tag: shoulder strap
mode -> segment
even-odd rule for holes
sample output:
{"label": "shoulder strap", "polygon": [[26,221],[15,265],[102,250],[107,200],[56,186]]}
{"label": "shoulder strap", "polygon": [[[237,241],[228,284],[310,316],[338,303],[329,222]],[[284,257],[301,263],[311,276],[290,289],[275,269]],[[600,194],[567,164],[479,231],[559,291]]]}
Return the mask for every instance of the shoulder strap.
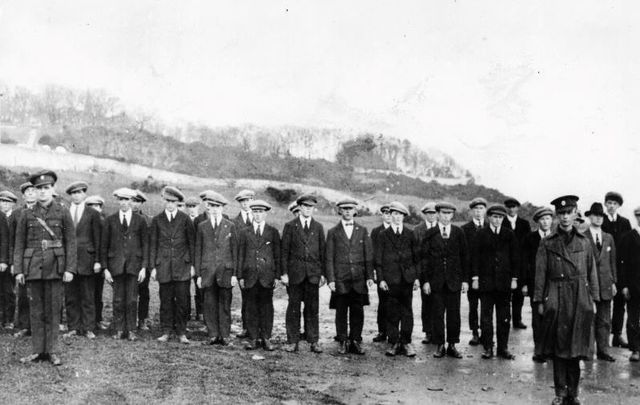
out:
{"label": "shoulder strap", "polygon": [[46,223],[44,220],[36,216],[34,216],[39,223],[50,235],[54,240],[58,238],[57,237],[55,233],[53,231]]}

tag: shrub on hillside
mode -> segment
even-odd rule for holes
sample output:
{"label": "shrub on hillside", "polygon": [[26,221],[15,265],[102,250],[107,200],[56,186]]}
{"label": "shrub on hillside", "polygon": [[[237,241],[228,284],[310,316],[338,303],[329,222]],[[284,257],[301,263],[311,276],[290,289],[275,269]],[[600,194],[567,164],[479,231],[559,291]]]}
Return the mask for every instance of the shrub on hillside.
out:
{"label": "shrub on hillside", "polygon": [[265,193],[276,201],[280,204],[287,204],[296,199],[297,195],[296,191],[292,189],[280,189],[270,186],[266,188]]}
{"label": "shrub on hillside", "polygon": [[159,181],[154,180],[152,176],[148,176],[143,182],[131,182],[131,189],[137,189],[145,193],[158,193],[167,185]]}

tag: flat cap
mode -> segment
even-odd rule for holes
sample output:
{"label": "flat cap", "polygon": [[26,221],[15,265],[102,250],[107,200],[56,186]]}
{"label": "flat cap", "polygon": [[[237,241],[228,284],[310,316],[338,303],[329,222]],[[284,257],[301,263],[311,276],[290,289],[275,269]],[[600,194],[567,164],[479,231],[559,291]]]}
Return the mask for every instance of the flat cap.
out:
{"label": "flat cap", "polygon": [[262,210],[269,211],[273,208],[272,207],[269,203],[263,200],[254,200],[249,203],[249,205],[250,209],[255,210]]}
{"label": "flat cap", "polygon": [[342,199],[336,203],[338,208],[355,208],[358,206],[358,202],[355,199],[347,197],[347,198]]}
{"label": "flat cap", "polygon": [[200,199],[204,200],[205,196],[208,194],[206,193],[214,193],[214,191],[212,190],[205,190],[199,193],[199,195]]}
{"label": "flat cap", "polygon": [[225,197],[215,191],[209,190],[202,194],[201,193],[201,197],[204,201],[217,204],[218,205],[224,206],[228,204],[228,200]]}
{"label": "flat cap", "polygon": [[117,189],[113,192],[114,197],[120,198],[133,199],[136,195],[136,194],[135,190],[125,187]]}
{"label": "flat cap", "polygon": [[507,207],[512,207],[519,206],[521,205],[519,201],[516,198],[512,197],[507,197],[504,202],[504,206]]}
{"label": "flat cap", "polygon": [[65,189],[66,194],[70,195],[71,194],[77,191],[85,191],[88,189],[88,185],[86,182],[82,181],[76,181],[72,183]]}
{"label": "flat cap", "polygon": [[381,205],[380,210],[379,208],[380,213],[384,213],[389,211],[389,203],[385,203]]}
{"label": "flat cap", "polygon": [[437,207],[437,204],[433,202],[428,202],[422,207],[421,212],[425,214],[429,213],[433,213],[437,212],[436,205]]}
{"label": "flat cap", "polygon": [[30,176],[28,180],[31,183],[36,187],[49,184],[55,184],[57,181],[57,177],[56,173],[50,170],[42,170]]}
{"label": "flat cap", "polygon": [[97,195],[93,195],[88,197],[85,199],[85,204],[88,205],[104,205],[105,201],[104,200],[101,196]]}
{"label": "flat cap", "polygon": [[405,216],[409,215],[409,211],[406,206],[401,203],[401,202],[394,201],[389,204],[389,210],[392,212],[398,212],[404,214]]}
{"label": "flat cap", "polygon": [[20,190],[23,195],[28,188],[32,188],[35,186],[30,182],[25,182],[20,185]]}
{"label": "flat cap", "polygon": [[572,195],[565,195],[567,196],[562,196],[555,199],[549,203],[555,207],[556,211],[561,209],[568,208],[573,208],[577,207],[577,202],[579,199],[579,197]]}
{"label": "flat cap", "polygon": [[162,191],[162,196],[165,200],[170,201],[183,202],[185,197],[183,193],[175,187],[171,186],[165,186]]}
{"label": "flat cap", "polygon": [[309,194],[303,194],[303,195],[299,197],[295,202],[299,205],[305,204],[306,205],[314,206],[316,205],[318,201],[316,196]]}
{"label": "flat cap", "polygon": [[506,216],[507,216],[507,211],[504,205],[496,204],[488,208],[487,212],[487,216],[497,215]]}
{"label": "flat cap", "polygon": [[238,193],[234,198],[235,200],[239,202],[243,200],[249,199],[253,199],[255,196],[255,192],[251,190],[247,189],[245,189],[238,192]]}
{"label": "flat cap", "polygon": [[196,206],[200,203],[196,197],[191,196],[185,199],[185,205],[188,206]]}
{"label": "flat cap", "polygon": [[448,210],[451,211],[455,212],[456,210],[456,206],[448,202],[444,202],[443,200],[443,202],[439,202],[435,205],[436,211]]}
{"label": "flat cap", "polygon": [[554,214],[551,208],[545,207],[540,207],[534,211],[533,218],[534,222],[536,222],[541,218],[548,215],[551,216]]}
{"label": "flat cap", "polygon": [[0,201],[6,201],[15,203],[18,199],[16,195],[10,191],[8,190],[2,190],[4,191],[0,191]]}
{"label": "flat cap", "polygon": [[136,195],[133,199],[136,201],[144,203],[145,202],[148,200],[146,195],[141,191],[137,189],[133,191],[137,192],[136,193]]}
{"label": "flat cap", "polygon": [[583,224],[585,221],[583,214],[579,211],[577,211],[577,214],[575,220],[576,221],[581,224]]}
{"label": "flat cap", "polygon": [[618,202],[619,205],[623,205],[623,198],[621,194],[617,192],[613,191],[610,191],[606,193],[605,198],[605,202],[608,201],[614,201]]}
{"label": "flat cap", "polygon": [[487,200],[481,197],[476,197],[478,198],[474,198],[469,204],[469,208],[472,209],[479,205],[483,205],[487,208],[488,204]]}
{"label": "flat cap", "polygon": [[293,213],[299,212],[300,208],[297,203],[295,201],[290,204],[289,203],[288,210],[291,211]]}

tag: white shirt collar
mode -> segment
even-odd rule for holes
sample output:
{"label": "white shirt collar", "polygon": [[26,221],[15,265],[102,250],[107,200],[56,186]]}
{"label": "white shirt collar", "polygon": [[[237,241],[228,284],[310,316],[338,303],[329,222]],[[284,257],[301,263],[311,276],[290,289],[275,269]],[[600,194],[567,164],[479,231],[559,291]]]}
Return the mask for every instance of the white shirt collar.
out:
{"label": "white shirt collar", "polygon": [[402,233],[403,229],[403,224],[397,225],[393,225],[392,223],[393,232],[395,233],[397,232]]}
{"label": "white shirt collar", "polygon": [[217,227],[218,225],[219,227],[222,217],[222,216],[217,217],[213,216],[210,216],[210,220],[213,225]]}
{"label": "white shirt collar", "polygon": [[450,234],[451,226],[451,224],[445,225],[442,224],[438,222],[437,225],[440,229],[442,231],[443,227],[447,232],[447,234]]}
{"label": "white shirt collar", "polygon": [[169,221],[173,221],[171,220],[174,219],[177,214],[177,210],[173,211],[174,212],[169,212],[169,211],[165,209],[164,211],[166,216]]}
{"label": "white shirt collar", "polygon": [[592,236],[599,235],[601,241],[602,239],[602,230],[601,228],[597,228],[590,226],[589,229],[592,235]]}
{"label": "white shirt collar", "polygon": [[130,208],[129,210],[124,212],[120,210],[119,213],[119,217],[121,221],[123,217],[127,219],[128,223],[130,223],[130,220],[132,215],[132,211]]}
{"label": "white shirt collar", "polygon": [[483,222],[484,222],[483,220],[479,220],[474,218],[473,221],[473,222],[476,227],[480,227],[483,226]]}
{"label": "white shirt collar", "polygon": [[436,226],[437,226],[438,222],[437,221],[433,222],[429,222],[425,220],[425,223],[427,227],[427,229],[430,229]]}
{"label": "white shirt collar", "polygon": [[342,220],[341,218],[341,222],[343,226],[343,227],[347,224],[353,224],[351,225],[355,226],[355,224],[354,220],[348,221]]}
{"label": "white shirt collar", "polygon": [[501,229],[501,227],[497,227],[496,229],[493,225],[490,225],[490,229],[492,233],[495,233],[499,234]]}
{"label": "white shirt collar", "polygon": [[248,221],[247,220],[247,216],[251,222],[253,219],[250,211],[246,211],[242,210],[241,213],[244,222]]}
{"label": "white shirt collar", "polygon": [[382,224],[384,229],[386,229],[390,227],[391,225],[391,224],[383,222],[383,224]]}
{"label": "white shirt collar", "polygon": [[300,215],[299,218],[303,227],[304,227],[306,221],[310,227],[310,224],[312,218],[310,217],[306,218],[302,215]]}
{"label": "white shirt collar", "polygon": [[538,229],[538,232],[541,238],[543,238],[547,236],[551,233],[551,230],[547,231],[545,235],[545,233],[542,229]]}
{"label": "white shirt collar", "polygon": [[259,223],[254,221],[253,224],[254,233],[257,229],[260,229],[261,234],[264,228],[265,221],[263,221]]}

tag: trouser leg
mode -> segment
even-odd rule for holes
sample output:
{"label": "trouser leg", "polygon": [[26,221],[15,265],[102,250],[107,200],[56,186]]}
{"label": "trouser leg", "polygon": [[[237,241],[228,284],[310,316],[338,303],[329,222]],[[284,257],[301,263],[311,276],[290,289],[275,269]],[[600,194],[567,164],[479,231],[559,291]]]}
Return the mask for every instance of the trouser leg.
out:
{"label": "trouser leg", "polygon": [[632,351],[640,351],[640,297],[632,295],[628,303],[627,333],[629,348]]}
{"label": "trouser leg", "polygon": [[67,323],[69,330],[75,330],[81,332],[82,328],[81,315],[82,315],[81,302],[81,296],[80,285],[81,283],[79,275],[75,275],[72,281],[64,284],[65,305],[67,314]]}
{"label": "trouser leg", "polygon": [[304,295],[303,299],[304,303],[304,309],[303,313],[306,332],[306,338],[309,343],[317,343],[319,339],[319,285],[310,283],[307,281],[303,281],[304,289]]}
{"label": "trouser leg", "polygon": [[495,299],[493,293],[483,292],[481,295],[481,333],[482,343],[484,348],[488,349],[492,348],[494,344],[493,339],[493,315],[495,303]]}
{"label": "trouser leg", "polygon": [[401,313],[400,300],[398,294],[391,287],[387,294],[385,313],[387,318],[386,329],[389,343],[394,344],[399,343],[400,337],[399,327],[401,319]]}
{"label": "trouser leg", "polygon": [[117,331],[124,331],[126,326],[125,323],[127,307],[126,306],[126,275],[114,276],[112,286],[113,290],[112,295],[113,319],[114,329]]}
{"label": "trouser leg", "polygon": [[386,325],[387,321],[386,312],[386,301],[388,297],[387,293],[378,287],[377,289],[378,299],[377,316],[377,320],[378,330],[379,334],[386,335]]}
{"label": "trouser leg", "polygon": [[411,343],[411,338],[414,324],[413,319],[412,297],[413,285],[403,285],[400,293],[401,317],[400,342],[402,344],[407,344]]}
{"label": "trouser leg", "polygon": [[147,271],[144,279],[142,283],[137,284],[138,305],[137,312],[137,317],[139,321],[145,321],[149,316],[149,308],[150,296],[149,289],[150,275],[151,271]]}
{"label": "trouser leg", "polygon": [[13,323],[15,315],[16,306],[15,281],[8,268],[6,271],[0,273],[0,312],[2,312],[2,319],[0,319],[1,323]]}
{"label": "trouser leg", "polygon": [[459,291],[453,292],[447,290],[445,298],[446,320],[446,326],[447,334],[446,339],[447,343],[452,344],[459,343],[461,324],[460,306],[461,292]]}
{"label": "trouser leg", "polygon": [[44,314],[45,296],[45,281],[37,280],[27,281],[27,286],[30,305],[30,321],[32,333],[31,341],[32,343],[32,352],[38,354],[45,353],[46,347],[46,340]]}
{"label": "trouser leg", "polygon": [[95,323],[97,324],[103,321],[103,298],[104,280],[104,276],[102,272],[98,273],[99,274],[94,274],[94,296],[95,318]]}
{"label": "trouser leg", "polygon": [[46,335],[45,348],[45,353],[54,353],[58,350],[57,344],[59,329],[61,309],[63,305],[64,290],[62,280],[47,280],[45,283],[45,303],[44,308],[45,318],[45,331]]}
{"label": "trouser leg", "polygon": [[301,307],[304,294],[304,284],[298,284],[296,285],[290,285],[287,287],[288,299],[288,303],[286,313],[286,319],[287,339],[289,343],[298,343],[300,339],[300,327]]}
{"label": "trouser leg", "polygon": [[246,293],[247,295],[247,290],[245,289],[241,289],[241,311],[242,329],[245,330],[247,329],[246,320],[247,316],[246,312],[247,310],[247,306],[246,302],[247,300]]}
{"label": "trouser leg", "polygon": [[185,281],[180,281],[174,282],[174,326],[176,333],[178,336],[186,334],[186,325],[189,318],[188,310],[190,299],[190,280]]}
{"label": "trouser leg", "polygon": [[554,357],[553,362],[553,370],[555,393],[556,396],[565,398],[567,395],[568,375],[569,361],[565,359]]}
{"label": "trouser leg", "polygon": [[469,304],[469,316],[468,316],[470,331],[478,331],[479,325],[480,293],[475,290],[469,290],[467,293]]}
{"label": "trouser leg", "polygon": [[30,311],[29,298],[27,286],[23,284],[19,284],[17,288],[18,290],[18,305],[16,323],[16,328],[20,330],[25,329],[30,330]]}
{"label": "trouser leg", "polygon": [[95,278],[92,274],[88,276],[75,276],[79,278],[79,291],[81,315],[81,330],[84,332],[93,331],[95,328],[95,304],[94,300]]}
{"label": "trouser leg", "polygon": [[445,341],[445,291],[435,291],[431,293],[432,315],[433,326],[432,331],[432,343],[438,345],[443,345]]}
{"label": "trouser leg", "polygon": [[128,332],[136,330],[136,322],[138,295],[138,287],[137,276],[126,274],[125,277],[125,308],[126,308],[125,312],[126,316],[125,323],[125,330]]}
{"label": "trouser leg", "polygon": [[343,342],[347,340],[348,336],[348,318],[349,304],[350,298],[348,294],[335,294],[335,302],[336,306],[335,317],[336,335],[339,342]]}
{"label": "trouser leg", "polygon": [[265,340],[271,339],[272,334],[274,313],[273,304],[273,288],[259,285],[258,293],[258,315],[259,337]]}
{"label": "trouser leg", "polygon": [[609,345],[609,336],[611,328],[611,300],[602,300],[596,303],[595,331],[597,348],[597,352],[607,352]]}
{"label": "trouser leg", "polygon": [[531,302],[532,324],[533,335],[534,347],[534,353],[536,352],[535,348],[540,344],[540,329],[542,320],[542,316],[539,313],[537,304]]}
{"label": "trouser leg", "polygon": [[496,324],[497,346],[497,351],[504,351],[508,349],[508,344],[510,329],[510,294],[509,292],[497,292],[494,293],[496,297],[495,301],[496,313]]}
{"label": "trouser leg", "polygon": [[217,316],[218,320],[218,325],[219,337],[226,339],[228,339],[230,335],[231,325],[231,310],[232,292],[232,288],[225,288],[219,286],[214,282],[217,290],[218,306],[217,305],[218,312]]}
{"label": "trouser leg", "polygon": [[174,321],[174,283],[172,282],[168,282],[166,283],[161,283],[159,286],[160,308],[160,323],[163,334],[169,334],[173,331]]}
{"label": "trouser leg", "polygon": [[522,293],[520,284],[519,287],[512,291],[511,298],[511,317],[514,325],[518,324],[522,322],[522,315],[521,317],[523,302],[524,304],[524,296]]}
{"label": "trouser leg", "polygon": [[[613,307],[612,322],[611,333],[614,335],[620,335],[622,332],[624,320],[625,311],[625,307],[627,303],[622,293],[620,293],[613,297]],[[619,292],[623,289],[619,288]]]}
{"label": "trouser leg", "polygon": [[432,334],[432,319],[431,317],[432,295],[426,295],[421,289],[421,315],[422,331],[426,334]]}
{"label": "trouser leg", "polygon": [[578,397],[579,393],[580,366],[579,359],[571,359],[567,361],[567,392],[568,396],[574,398]]}
{"label": "trouser leg", "polygon": [[260,309],[259,306],[259,283],[257,283],[250,288],[246,289],[243,299],[243,306],[246,302],[245,319],[245,325],[248,335],[251,340],[255,340],[259,338]]}
{"label": "trouser leg", "polygon": [[210,286],[203,289],[204,308],[203,307],[204,312],[203,315],[208,334],[210,338],[215,338],[219,337],[218,322],[218,293],[214,286]]}
{"label": "trouser leg", "polygon": [[354,290],[349,294],[352,296],[351,301],[349,307],[349,339],[353,341],[362,342],[362,333],[364,322],[364,311],[362,303],[362,300]]}

